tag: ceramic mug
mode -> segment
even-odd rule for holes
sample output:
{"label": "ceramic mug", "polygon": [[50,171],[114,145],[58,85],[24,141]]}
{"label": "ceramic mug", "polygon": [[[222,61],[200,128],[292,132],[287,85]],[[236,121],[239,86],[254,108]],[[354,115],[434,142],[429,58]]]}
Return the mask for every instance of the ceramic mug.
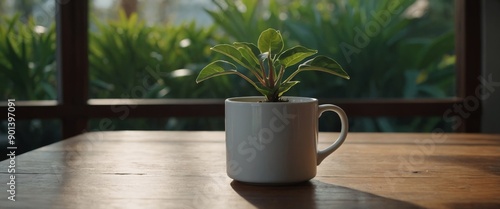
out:
{"label": "ceramic mug", "polygon": [[[279,102],[275,103],[263,102],[264,97],[239,97],[226,99],[225,106],[226,155],[227,173],[230,178],[243,182],[261,184],[285,184],[302,182],[312,179],[316,174],[316,166],[320,164],[322,160],[335,151],[345,141],[348,131],[348,120],[344,111],[338,106],[327,104],[318,106],[318,100],[313,98],[297,97],[284,97],[289,102]],[[337,140],[324,150],[318,150],[317,146],[318,140],[318,119],[324,111],[333,111],[339,115],[341,122],[341,131]]]}

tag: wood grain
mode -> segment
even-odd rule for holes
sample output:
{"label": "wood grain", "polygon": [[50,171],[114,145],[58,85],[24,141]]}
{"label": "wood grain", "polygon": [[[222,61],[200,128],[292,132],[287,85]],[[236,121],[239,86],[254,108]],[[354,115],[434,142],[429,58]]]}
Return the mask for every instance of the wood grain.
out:
{"label": "wood grain", "polygon": [[[317,177],[300,185],[265,187],[244,184],[230,180],[225,173],[224,132],[118,131],[87,133],[32,151],[16,157],[16,202],[7,201],[6,183],[9,177],[7,171],[8,161],[0,162],[0,184],[3,191],[0,201],[0,208],[473,208],[500,208],[500,135],[466,134],[441,134],[351,133],[343,146],[319,165]],[[326,147],[338,133],[320,133],[320,147]]]}

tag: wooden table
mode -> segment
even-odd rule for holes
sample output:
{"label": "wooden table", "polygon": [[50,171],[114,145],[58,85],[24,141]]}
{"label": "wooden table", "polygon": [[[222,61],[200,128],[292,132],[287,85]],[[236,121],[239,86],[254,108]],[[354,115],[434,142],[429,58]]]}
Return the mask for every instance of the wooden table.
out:
{"label": "wooden table", "polygon": [[[8,184],[10,175],[7,171],[10,160],[0,162],[0,173],[1,191],[0,208],[194,208],[406,208],[500,208],[500,135],[460,134],[407,134],[385,133],[351,133],[342,147],[319,166],[317,176],[310,181],[299,185],[266,187],[248,185],[233,181],[225,175],[225,149],[224,132],[121,131],[87,133],[17,156],[15,180],[16,191],[15,202],[8,200]],[[337,133],[320,133],[320,148],[325,146]]]}

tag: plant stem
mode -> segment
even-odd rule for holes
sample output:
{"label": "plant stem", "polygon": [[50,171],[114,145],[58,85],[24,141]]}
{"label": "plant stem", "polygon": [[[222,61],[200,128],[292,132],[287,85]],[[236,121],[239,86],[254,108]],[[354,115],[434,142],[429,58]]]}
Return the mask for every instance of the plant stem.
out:
{"label": "plant stem", "polygon": [[259,61],[260,67],[262,72],[264,81],[263,85],[266,86],[268,86],[269,82],[265,72],[264,65],[264,64],[260,59]]}
{"label": "plant stem", "polygon": [[249,69],[250,73],[251,71],[253,75],[254,73],[254,75],[261,84],[265,85],[265,81],[264,78],[260,77],[262,76],[258,74],[258,70],[254,71],[254,70]]}
{"label": "plant stem", "polygon": [[269,88],[273,89],[275,85],[275,73],[272,60],[270,59],[268,60],[269,72]]}
{"label": "plant stem", "polygon": [[278,74],[277,78],[275,82],[275,85],[278,85],[281,81],[284,75],[284,71],[285,69],[283,65],[281,65],[280,70]]}
{"label": "plant stem", "polygon": [[235,73],[244,79],[252,85],[257,89],[259,89],[259,87],[254,83],[256,82],[254,82],[249,78],[243,74],[239,72],[235,71],[237,72]]}
{"label": "plant stem", "polygon": [[268,102],[280,102],[279,92],[278,89],[276,89],[271,93],[273,94],[267,95],[266,94],[266,98]]}

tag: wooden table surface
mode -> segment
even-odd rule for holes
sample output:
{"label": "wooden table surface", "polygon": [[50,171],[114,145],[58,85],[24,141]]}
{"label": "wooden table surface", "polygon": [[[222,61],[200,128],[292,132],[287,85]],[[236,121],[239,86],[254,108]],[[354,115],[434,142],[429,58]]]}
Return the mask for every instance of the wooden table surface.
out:
{"label": "wooden table surface", "polygon": [[[87,133],[20,155],[16,157],[16,202],[8,200],[8,184],[10,175],[7,171],[9,160],[0,162],[0,173],[1,191],[0,208],[187,208],[399,208],[500,208],[500,135],[460,134],[433,134],[359,133],[350,133],[345,143],[319,166],[317,176],[309,182],[291,186],[252,186],[233,181],[225,175],[225,155],[224,132],[115,131]],[[320,147],[326,146],[338,133],[320,133]]]}

